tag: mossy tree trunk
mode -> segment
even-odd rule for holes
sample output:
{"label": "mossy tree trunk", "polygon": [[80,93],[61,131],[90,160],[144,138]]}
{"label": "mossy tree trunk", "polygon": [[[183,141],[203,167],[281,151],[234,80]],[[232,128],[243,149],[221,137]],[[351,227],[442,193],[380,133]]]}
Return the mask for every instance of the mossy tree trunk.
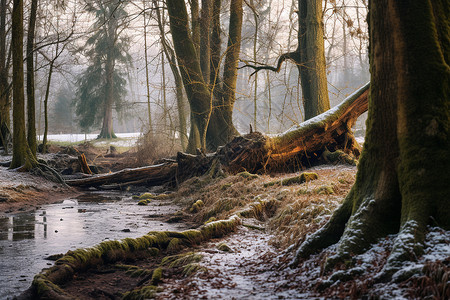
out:
{"label": "mossy tree trunk", "polygon": [[24,167],[26,170],[32,168],[35,161],[29,148],[26,137],[25,114],[24,79],[23,54],[23,0],[13,0],[12,25],[12,38],[11,42],[13,51],[13,57],[12,61],[13,69],[13,157],[9,168],[15,168]]}
{"label": "mossy tree trunk", "polygon": [[238,65],[241,41],[242,21],[243,11],[242,4],[242,0],[232,0],[230,4],[230,19],[229,26],[228,41],[225,59],[223,75],[223,82],[218,93],[215,93],[215,97],[212,114],[207,134],[207,143],[208,149],[216,150],[218,146],[224,145],[231,140],[234,136],[239,135],[238,131],[234,127],[232,118],[234,105],[236,98],[235,94],[237,79]]}
{"label": "mossy tree trunk", "polygon": [[206,133],[211,113],[211,95],[203,79],[199,58],[194,41],[191,36],[189,28],[189,19],[185,3],[181,0],[168,0],[167,5],[170,21],[170,26],[178,61],[183,82],[189,102],[191,110],[191,130],[187,148],[187,152],[194,153],[197,148],[206,149]]}
{"label": "mossy tree trunk", "polygon": [[[213,150],[229,141],[234,136],[238,134],[232,123],[232,113],[235,100],[235,92],[237,76],[237,66],[240,49],[242,22],[242,0],[232,0],[230,6],[230,23],[228,47],[225,57],[223,83],[219,80],[220,58],[220,0],[215,1],[211,4],[202,3],[202,16],[200,20],[198,1],[191,1],[191,16],[192,32],[189,28],[189,19],[184,1],[172,0],[167,2],[170,19],[171,32],[174,42],[174,46],[184,85],[191,108],[191,127],[187,152],[194,153],[197,148]],[[204,28],[203,34],[200,34],[200,22],[209,28]],[[206,51],[201,52],[200,48],[205,49],[211,47],[211,54]]]}
{"label": "mossy tree trunk", "polygon": [[326,225],[303,243],[299,249],[295,262],[338,241],[339,256],[362,252],[373,242],[389,233],[398,233],[383,273],[387,278],[399,267],[401,262],[421,254],[427,224],[432,224],[450,230],[450,207],[448,199],[450,192],[450,161],[449,157],[450,141],[450,68],[450,29],[448,21],[450,16],[450,0],[424,0],[406,3],[393,0],[373,1],[369,3],[371,83],[367,132],[365,145],[361,158],[355,184],[341,206]]}
{"label": "mossy tree trunk", "polygon": [[324,50],[324,36],[322,18],[322,1],[299,0],[299,10],[298,53],[299,55],[297,64],[299,71],[301,81],[301,85],[304,102],[304,107],[305,121],[326,111],[330,108],[328,93],[326,71],[325,66],[326,66]]}
{"label": "mossy tree trunk", "polygon": [[32,154],[36,157],[37,148],[36,125],[35,100],[34,59],[34,47],[35,33],[37,10],[37,0],[32,0],[31,3],[28,29],[26,50],[27,82],[26,88],[27,100],[27,140]]}

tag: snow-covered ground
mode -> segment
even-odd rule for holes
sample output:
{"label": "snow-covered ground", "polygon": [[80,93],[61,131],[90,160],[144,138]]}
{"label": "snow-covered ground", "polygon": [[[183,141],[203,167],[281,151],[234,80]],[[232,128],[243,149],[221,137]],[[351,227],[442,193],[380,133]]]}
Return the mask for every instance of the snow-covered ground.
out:
{"label": "snow-covered ground", "polygon": [[[97,145],[101,146],[102,145],[111,145],[119,147],[129,147],[134,146],[138,138],[141,134],[139,131],[134,133],[116,133],[118,139],[107,141],[104,140],[96,141],[98,134],[52,134],[48,135],[48,140],[54,142],[65,142],[74,143],[78,142],[89,141],[93,142]],[[41,142],[43,137],[42,135],[41,135],[38,137]]]}

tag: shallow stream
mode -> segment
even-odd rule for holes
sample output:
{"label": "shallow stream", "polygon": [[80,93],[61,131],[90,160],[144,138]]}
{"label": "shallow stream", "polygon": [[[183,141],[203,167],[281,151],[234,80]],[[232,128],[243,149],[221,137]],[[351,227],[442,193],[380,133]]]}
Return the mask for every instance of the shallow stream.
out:
{"label": "shallow stream", "polygon": [[138,206],[136,200],[132,200],[130,196],[118,193],[93,192],[71,199],[67,199],[60,203],[43,206],[36,211],[0,218],[0,299],[11,299],[15,295],[19,294],[30,286],[34,276],[42,269],[53,265],[53,261],[45,260],[50,255],[65,253],[69,250],[93,246],[105,240],[122,239],[128,237],[139,237],[150,231],[163,230],[181,230],[186,229],[182,223],[176,224],[169,224],[161,221],[161,216],[176,212],[179,208],[169,202],[154,200],[147,206]]}

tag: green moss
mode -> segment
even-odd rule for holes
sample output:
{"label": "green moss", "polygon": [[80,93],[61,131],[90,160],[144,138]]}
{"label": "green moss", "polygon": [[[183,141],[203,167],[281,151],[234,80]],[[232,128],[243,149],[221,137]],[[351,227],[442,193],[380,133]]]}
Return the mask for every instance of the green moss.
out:
{"label": "green moss", "polygon": [[257,174],[253,174],[246,171],[242,172],[241,172],[236,175],[239,176],[245,179],[251,180],[255,179],[259,177]]}
{"label": "green moss", "polygon": [[147,205],[152,201],[149,199],[142,199],[144,200],[140,200],[138,203],[138,205],[142,205],[143,206]]}
{"label": "green moss", "polygon": [[184,266],[182,273],[185,277],[189,276],[200,271],[206,272],[208,268],[200,266],[200,264],[196,263],[191,263]]}
{"label": "green moss", "polygon": [[142,200],[149,199],[153,199],[153,198],[155,195],[151,193],[143,193],[145,194],[140,194],[142,195],[138,196],[138,199]]}
{"label": "green moss", "polygon": [[32,284],[36,292],[38,298],[41,299],[69,299],[70,297],[58,286],[46,278],[46,276],[41,274],[39,274],[34,277]]}
{"label": "green moss", "polygon": [[148,251],[149,255],[154,256],[158,256],[160,252],[160,250],[158,248],[152,247],[148,249]]}
{"label": "green moss", "polygon": [[183,237],[188,240],[191,245],[194,244],[199,244],[203,239],[203,237],[201,231],[192,229],[194,230],[187,230],[182,232]]}
{"label": "green moss", "polygon": [[216,221],[218,219],[215,217],[211,217],[205,222],[203,223],[206,224]]}
{"label": "green moss", "polygon": [[194,253],[195,252],[189,252],[185,253],[166,257],[161,261],[161,266],[167,266],[171,268],[183,267],[184,266],[192,263],[199,262],[203,257],[202,255]]}
{"label": "green moss", "polygon": [[235,215],[233,216],[227,220],[222,220],[209,223],[201,227],[201,231],[204,239],[216,238],[221,237],[226,234],[235,231],[237,227],[241,222],[240,218]]}
{"label": "green moss", "polygon": [[332,163],[343,163],[353,165],[357,166],[356,165],[358,164],[358,160],[351,156],[341,150],[337,150],[333,152],[331,152],[327,150],[325,150],[322,155],[327,162]]}
{"label": "green moss", "polygon": [[152,285],[156,285],[157,284],[161,281],[163,273],[163,268],[159,267],[153,271],[151,282]]}
{"label": "green moss", "polygon": [[192,213],[195,213],[199,211],[200,211],[200,210],[204,205],[203,201],[201,200],[197,200],[192,206],[190,209],[191,214]]}
{"label": "green moss", "polygon": [[147,286],[128,292],[124,293],[122,297],[123,300],[134,300],[151,299],[155,298],[158,289],[156,286],[150,285],[151,286]]}
{"label": "green moss", "polygon": [[318,175],[317,173],[309,172],[305,172],[301,174],[300,175],[280,180],[274,181],[267,183],[264,184],[264,187],[268,187],[276,185],[289,186],[289,185],[300,184],[306,182],[307,182],[318,179]]}
{"label": "green moss", "polygon": [[233,251],[226,243],[222,242],[223,243],[220,243],[216,246],[218,250],[225,252],[233,252]]}
{"label": "green moss", "polygon": [[176,238],[172,238],[169,243],[167,247],[167,250],[173,252],[180,250],[182,248],[181,241],[180,239]]}
{"label": "green moss", "polygon": [[314,190],[315,193],[321,195],[329,195],[334,194],[334,192],[333,187],[328,185],[324,185],[319,187]]}

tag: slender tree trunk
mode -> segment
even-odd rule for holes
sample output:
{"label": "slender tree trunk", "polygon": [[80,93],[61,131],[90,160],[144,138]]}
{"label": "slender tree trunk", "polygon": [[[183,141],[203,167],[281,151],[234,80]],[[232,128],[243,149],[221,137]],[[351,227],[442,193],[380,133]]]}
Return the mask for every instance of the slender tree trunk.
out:
{"label": "slender tree trunk", "polygon": [[202,29],[200,32],[200,61],[203,78],[206,84],[209,84],[211,75],[210,69],[211,53],[210,41],[211,15],[211,5],[210,1],[202,1],[201,17],[200,21],[200,25]]}
{"label": "slender tree trunk", "polygon": [[197,56],[198,54],[200,58],[200,46],[201,30],[200,25],[199,4],[199,0],[191,0],[190,2],[191,14],[192,38],[196,50]]}
{"label": "slender tree trunk", "polygon": [[149,131],[150,135],[153,135],[152,118],[150,100],[150,83],[149,79],[148,60],[147,37],[147,23],[146,18],[145,5],[146,1],[145,0],[143,1],[144,9],[144,14],[143,12],[144,20],[144,46],[145,64],[146,80],[147,100],[148,120]]}
{"label": "slender tree trunk", "polygon": [[183,91],[184,89],[182,77],[178,68],[176,61],[174,50],[167,44],[165,32],[164,28],[165,20],[161,18],[161,14],[159,9],[158,9],[156,1],[154,1],[158,25],[160,32],[163,48],[164,53],[168,59],[171,70],[174,77],[175,84],[179,123],[179,128],[180,140],[183,151],[186,151],[188,143],[188,138],[186,124],[185,99]]}
{"label": "slender tree trunk", "polygon": [[6,0],[1,0],[0,3],[0,136],[3,140],[0,140],[1,145],[4,147],[6,154],[8,151],[8,139],[10,124],[10,97],[8,79],[8,73],[6,51],[7,51],[6,40],[6,13],[8,6]]}
{"label": "slender tree trunk", "polygon": [[27,93],[27,138],[28,144],[33,155],[36,156],[37,146],[36,130],[35,105],[35,99],[34,60],[34,55],[33,53],[34,49],[35,29],[36,25],[37,5],[38,0],[32,0],[31,3],[28,32],[26,49],[27,81],[26,91]]}
{"label": "slender tree trunk", "polygon": [[299,0],[299,30],[298,34],[299,46],[298,48],[299,56],[298,66],[301,80],[301,84],[304,101],[305,116],[305,120],[309,119],[326,111],[330,108],[327,85],[326,72],[325,68],[326,64],[325,60],[322,17],[322,1],[317,1]]}
{"label": "slender tree trunk", "polygon": [[209,81],[212,86],[214,92],[216,91],[215,87],[218,86],[221,80],[219,75],[220,73],[221,46],[221,31],[220,18],[221,4],[221,0],[213,0],[212,14],[211,23],[211,36],[210,45],[211,51],[210,74],[210,81]]}
{"label": "slender tree trunk", "polygon": [[[50,88],[54,65],[55,60],[51,60],[50,63],[48,76],[47,80],[46,91],[44,101],[44,130],[42,146],[42,153],[46,153],[47,152],[48,132],[48,103]],[[58,52],[58,44],[57,46],[56,53]]]}
{"label": "slender tree trunk", "polygon": [[339,256],[345,256],[351,253],[360,253],[378,238],[399,231],[383,273],[388,278],[401,266],[401,262],[416,257],[421,254],[427,224],[432,224],[450,230],[450,207],[447,202],[450,191],[450,162],[449,158],[450,140],[450,112],[448,108],[450,96],[450,44],[449,32],[450,2],[446,0],[425,0],[408,3],[391,0],[369,1],[370,56],[372,78],[365,145],[361,158],[355,184],[342,205],[334,214],[326,226],[305,241],[298,251],[297,260],[338,241]]}
{"label": "slender tree trunk", "polygon": [[107,27],[110,46],[107,50],[105,68],[105,77],[106,81],[105,88],[105,93],[104,112],[102,128],[98,138],[104,138],[108,139],[117,138],[113,130],[113,122],[112,111],[114,99],[113,100],[114,90],[114,78],[113,80],[115,64],[114,54],[112,52],[116,38],[117,21],[115,18],[111,18],[108,22]]}

